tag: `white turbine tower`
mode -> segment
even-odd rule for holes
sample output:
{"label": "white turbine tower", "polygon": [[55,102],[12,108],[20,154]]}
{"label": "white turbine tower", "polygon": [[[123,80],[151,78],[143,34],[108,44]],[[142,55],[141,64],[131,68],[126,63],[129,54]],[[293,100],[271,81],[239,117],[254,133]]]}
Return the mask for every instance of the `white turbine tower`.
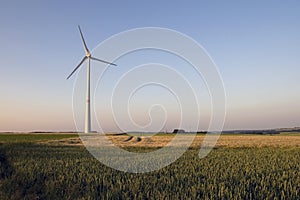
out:
{"label": "white turbine tower", "polygon": [[87,72],[87,80],[86,99],[86,104],[85,123],[85,128],[84,132],[86,133],[90,133],[91,131],[91,123],[90,104],[90,59],[102,62],[107,64],[116,66],[116,64],[112,63],[103,60],[97,59],[99,58],[92,57],[90,52],[88,49],[84,39],[83,35],[81,31],[80,26],[78,26],[81,37],[84,47],[86,54],[79,64],[76,67],[67,78],[68,79],[72,76],[75,71],[79,68],[86,59],[88,59]]}

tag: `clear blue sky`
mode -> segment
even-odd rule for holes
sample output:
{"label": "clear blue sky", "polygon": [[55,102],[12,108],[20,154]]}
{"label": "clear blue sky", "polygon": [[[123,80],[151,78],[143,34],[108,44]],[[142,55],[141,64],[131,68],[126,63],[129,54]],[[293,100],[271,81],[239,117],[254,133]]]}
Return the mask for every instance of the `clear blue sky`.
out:
{"label": "clear blue sky", "polygon": [[[0,131],[63,130],[75,130],[72,112],[72,97],[74,78],[66,81],[66,77],[81,59],[84,53],[77,28],[78,23],[82,27],[88,46],[92,49],[102,41],[115,34],[133,28],[154,26],[173,29],[190,36],[204,47],[216,63],[223,78],[227,96],[227,116],[224,129],[247,129],[300,126],[300,1],[295,1],[183,1],[51,1],[29,1],[1,1],[0,8]],[[107,126],[108,132],[111,127]]]}

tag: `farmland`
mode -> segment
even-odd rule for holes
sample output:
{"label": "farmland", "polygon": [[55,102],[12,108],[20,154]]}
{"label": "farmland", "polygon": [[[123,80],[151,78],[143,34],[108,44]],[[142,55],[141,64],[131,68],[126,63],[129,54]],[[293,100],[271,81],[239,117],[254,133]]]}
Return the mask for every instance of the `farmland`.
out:
{"label": "farmland", "polygon": [[[0,158],[1,162],[0,171],[0,199],[130,199],[298,199],[300,192],[300,136],[294,135],[259,136],[255,135],[229,135],[221,136],[215,149],[206,157],[202,159],[198,158],[199,144],[203,139],[203,135],[197,136],[190,149],[174,163],[157,171],[143,174],[136,174],[121,172],[110,168],[102,164],[94,158],[89,153],[81,144],[76,135],[68,134],[44,135],[18,135],[0,134]],[[126,141],[127,136],[109,136],[116,144],[130,151],[143,151],[146,147],[154,150],[170,141],[172,136],[152,136],[150,142],[143,137],[139,140]]]}

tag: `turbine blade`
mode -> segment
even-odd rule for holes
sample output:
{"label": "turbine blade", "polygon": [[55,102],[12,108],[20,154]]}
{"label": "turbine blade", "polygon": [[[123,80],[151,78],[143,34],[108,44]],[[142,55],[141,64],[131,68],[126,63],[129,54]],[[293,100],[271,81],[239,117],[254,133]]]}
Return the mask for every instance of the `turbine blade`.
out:
{"label": "turbine blade", "polygon": [[68,80],[73,74],[81,65],[87,58],[86,55],[77,66],[71,73],[67,78]]}
{"label": "turbine blade", "polygon": [[91,59],[105,63],[110,65],[117,66],[116,64],[105,61],[97,58],[91,57],[90,56]]}
{"label": "turbine blade", "polygon": [[87,55],[88,54],[90,53],[85,42],[81,29],[79,25],[78,26],[80,33],[83,44]]}

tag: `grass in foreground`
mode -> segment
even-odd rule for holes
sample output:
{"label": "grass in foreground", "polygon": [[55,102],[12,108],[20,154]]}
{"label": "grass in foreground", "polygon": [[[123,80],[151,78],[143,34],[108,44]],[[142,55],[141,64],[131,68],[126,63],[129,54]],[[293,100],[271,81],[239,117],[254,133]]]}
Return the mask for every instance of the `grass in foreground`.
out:
{"label": "grass in foreground", "polygon": [[[143,174],[130,174],[114,170],[100,163],[95,159],[82,147],[41,145],[32,143],[7,143],[0,146],[0,199],[130,199],[298,199],[300,192],[300,147],[286,147],[278,148],[274,147],[228,148],[220,148],[213,151],[204,159],[199,159],[197,155],[198,149],[190,149],[178,160],[169,166],[154,172]],[[140,147],[134,150],[139,150],[144,150]]]}

